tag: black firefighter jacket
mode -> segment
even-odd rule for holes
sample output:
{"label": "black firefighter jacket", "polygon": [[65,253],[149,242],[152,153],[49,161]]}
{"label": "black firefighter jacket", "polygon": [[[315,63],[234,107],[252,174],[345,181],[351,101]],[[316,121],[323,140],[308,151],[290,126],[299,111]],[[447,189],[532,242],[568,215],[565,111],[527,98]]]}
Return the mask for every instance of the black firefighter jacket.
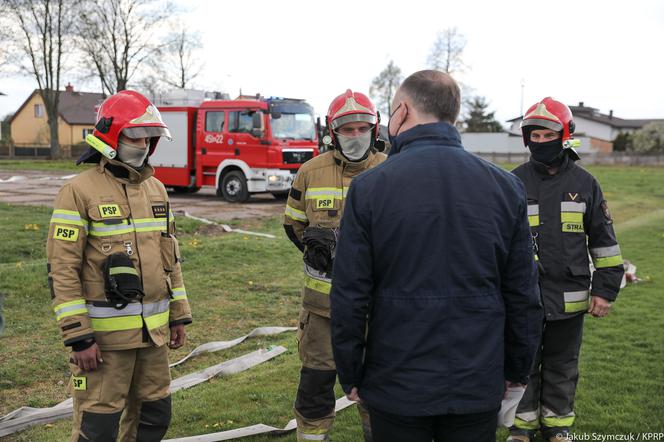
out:
{"label": "black firefighter jacket", "polygon": [[[587,312],[590,293],[612,301],[616,299],[624,271],[620,249],[614,232],[612,218],[598,182],[592,175],[565,155],[562,165],[556,175],[549,175],[544,165],[532,160],[521,165],[512,172],[525,183],[528,196],[528,212],[531,229],[536,245],[540,271],[540,282],[546,320],[559,320]],[[595,269],[591,276],[589,253]]]}
{"label": "black firefighter jacket", "polygon": [[371,406],[395,414],[415,416],[485,412],[500,407],[505,381],[526,382],[541,334],[542,309],[537,288],[537,275],[527,217],[526,195],[522,183],[511,174],[463,150],[458,132],[453,126],[443,122],[416,126],[397,136],[388,160],[355,178],[348,193],[335,262],[331,298],[332,337],[334,354],[340,381],[345,391],[358,386],[360,397]]}

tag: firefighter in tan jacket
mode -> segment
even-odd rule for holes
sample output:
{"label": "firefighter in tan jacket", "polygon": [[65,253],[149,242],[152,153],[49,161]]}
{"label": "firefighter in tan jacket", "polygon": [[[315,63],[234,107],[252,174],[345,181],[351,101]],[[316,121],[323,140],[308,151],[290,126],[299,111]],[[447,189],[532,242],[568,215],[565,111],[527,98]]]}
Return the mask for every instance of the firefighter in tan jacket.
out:
{"label": "firefighter in tan jacket", "polygon": [[135,91],[123,91],[109,98],[100,105],[94,132],[85,139],[92,147],[78,162],[90,162],[99,164],[69,181],[61,189],[56,199],[47,241],[48,275],[53,307],[65,345],[72,347],[71,363],[74,412],[72,441],[116,441],[119,430],[121,441],[160,441],[166,432],[171,419],[170,376],[166,345],[175,348],[183,346],[186,336],[184,325],[192,321],[180,267],[180,256],[167,194],[162,184],[151,175],[155,172],[146,160],[154,151],[160,136],[170,137],[157,109],[144,97]]}
{"label": "firefighter in tan jacket", "polygon": [[[300,168],[290,192],[285,212],[284,228],[289,238],[304,254],[304,266],[305,280],[298,332],[299,352],[302,365],[294,410],[297,423],[297,441],[327,440],[335,415],[335,402],[334,389],[336,370],[331,347],[329,295],[335,246],[346,194],[353,178],[364,171],[381,163],[386,159],[386,155],[377,152],[379,124],[379,116],[373,104],[364,94],[348,91],[334,99],[328,110],[327,125],[334,149],[308,161]],[[368,412],[360,405],[365,440],[372,440]]]}

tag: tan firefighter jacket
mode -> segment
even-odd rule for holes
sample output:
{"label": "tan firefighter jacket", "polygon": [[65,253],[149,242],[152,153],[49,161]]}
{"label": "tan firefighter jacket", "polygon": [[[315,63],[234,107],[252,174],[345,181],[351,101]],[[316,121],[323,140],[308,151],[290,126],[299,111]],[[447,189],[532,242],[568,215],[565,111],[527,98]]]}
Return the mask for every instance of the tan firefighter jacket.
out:
{"label": "tan firefighter jacket", "polygon": [[[308,226],[322,227],[331,229],[339,227],[346,195],[353,178],[362,172],[379,164],[387,158],[386,154],[370,152],[368,157],[360,162],[350,162],[344,158],[338,150],[326,152],[306,162],[299,170],[289,194],[285,211],[284,226],[289,239],[301,250],[303,250],[302,239],[304,229]],[[303,294],[303,308],[326,317],[330,316],[329,294],[332,280],[324,274],[304,263],[305,283]]]}
{"label": "tan firefighter jacket", "polygon": [[[191,322],[191,314],[182,277],[178,244],[173,234],[174,225],[167,194],[162,183],[152,176],[155,171],[148,165],[140,173],[120,162],[103,158],[98,166],[82,173],[64,184],[56,198],[47,241],[48,276],[54,312],[66,346],[93,336],[102,350],[117,350],[166,344],[170,338],[169,325]],[[142,281],[145,296],[141,302],[132,302],[122,309],[117,309],[106,300],[103,267],[108,256],[117,252],[127,253]]]}

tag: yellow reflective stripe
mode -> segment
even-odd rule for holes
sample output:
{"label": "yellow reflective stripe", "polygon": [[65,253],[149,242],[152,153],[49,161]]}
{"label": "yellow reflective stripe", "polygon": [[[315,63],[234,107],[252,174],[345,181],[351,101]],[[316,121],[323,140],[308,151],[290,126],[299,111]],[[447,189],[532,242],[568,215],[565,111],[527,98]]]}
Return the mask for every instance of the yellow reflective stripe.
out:
{"label": "yellow reflective stripe", "polygon": [[161,226],[138,227],[137,226],[134,230],[137,232],[144,232],[157,231],[161,231],[165,232],[166,230],[165,224],[163,227]]}
{"label": "yellow reflective stripe", "polygon": [[181,300],[187,299],[186,291],[184,287],[173,288],[173,296],[171,300],[171,302]]}
{"label": "yellow reflective stripe", "polygon": [[129,233],[132,233],[134,230],[133,226],[130,226],[127,220],[123,220],[117,224],[106,224],[102,222],[91,222],[89,235],[95,237],[104,237]]}
{"label": "yellow reflective stripe", "polygon": [[528,430],[535,429],[539,429],[539,423],[537,419],[533,421],[526,421],[516,417],[514,421],[514,426],[520,429],[524,429]]}
{"label": "yellow reflective stripe", "polygon": [[54,307],[54,309],[57,314],[57,311],[63,308],[72,306],[77,305],[85,305],[86,300],[81,299],[77,299],[79,300],[75,300],[62,303]]}
{"label": "yellow reflective stripe", "polygon": [[118,331],[136,329],[142,328],[143,322],[143,318],[139,315],[131,315],[131,316],[104,318],[91,318],[92,327],[94,331],[104,332],[107,331]]}
{"label": "yellow reflective stripe", "polygon": [[574,302],[566,302],[564,306],[564,311],[567,313],[572,313],[587,310],[589,306],[589,304],[588,300],[584,300],[586,301]]}
{"label": "yellow reflective stripe", "polygon": [[162,326],[168,324],[169,318],[169,310],[144,318],[147,328],[151,330]]}
{"label": "yellow reflective stripe", "polygon": [[56,316],[56,320],[58,321],[66,317],[73,316],[79,314],[87,314],[88,310],[85,303],[85,300],[75,300],[60,304],[54,307],[54,312]]}
{"label": "yellow reflective stripe", "polygon": [[166,231],[166,218],[147,218],[143,219],[137,219],[133,220],[135,230],[138,232],[157,231]]}
{"label": "yellow reflective stripe", "polygon": [[579,212],[561,212],[561,222],[564,223],[568,222],[571,223],[583,223],[583,213]]}
{"label": "yellow reflective stripe", "polygon": [[80,219],[80,214],[78,211],[59,209],[54,209],[53,214],[65,215],[69,215],[76,216]]}
{"label": "yellow reflective stripe", "polygon": [[138,273],[136,269],[131,267],[114,267],[108,270],[110,275],[121,274],[130,274],[138,276]]}
{"label": "yellow reflective stripe", "polygon": [[614,266],[623,265],[623,259],[621,255],[617,255],[617,256],[598,258],[593,259],[594,266],[597,268],[613,267]]}
{"label": "yellow reflective stripe", "polygon": [[327,295],[329,295],[331,288],[331,283],[313,278],[305,274],[305,287]]}
{"label": "yellow reflective stripe", "polygon": [[296,209],[289,205],[287,205],[285,211],[285,215],[295,220],[306,222],[308,219],[305,212]]}
{"label": "yellow reflective stripe", "polygon": [[539,215],[529,215],[528,218],[529,226],[532,227],[539,226],[540,222]]}
{"label": "yellow reflective stripe", "polygon": [[80,226],[87,227],[87,222],[81,219],[80,214],[76,211],[57,209],[53,211],[50,223],[60,223]]}
{"label": "yellow reflective stripe", "polygon": [[55,314],[55,320],[58,321],[61,319],[76,315],[87,314],[89,309],[85,305],[85,300],[81,299],[78,299],[74,301],[63,302],[62,304],[59,304],[52,309]]}
{"label": "yellow reflective stripe", "polygon": [[542,425],[548,427],[568,427],[573,425],[575,418],[574,414],[573,416],[559,417],[542,417]]}
{"label": "yellow reflective stripe", "polygon": [[311,187],[307,189],[305,195],[305,199],[316,199],[321,197],[325,197],[341,199],[344,194],[344,189],[335,187]]}

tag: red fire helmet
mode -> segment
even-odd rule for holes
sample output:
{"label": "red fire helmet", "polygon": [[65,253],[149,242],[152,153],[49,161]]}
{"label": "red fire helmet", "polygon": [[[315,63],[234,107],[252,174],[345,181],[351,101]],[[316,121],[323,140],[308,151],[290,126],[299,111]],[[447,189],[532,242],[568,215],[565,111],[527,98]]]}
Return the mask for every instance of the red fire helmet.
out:
{"label": "red fire helmet", "polygon": [[524,145],[528,145],[528,137],[532,126],[540,126],[558,132],[562,132],[562,136],[561,140],[564,146],[566,140],[570,140],[575,129],[575,125],[572,114],[568,106],[550,97],[546,97],[529,108],[525,114],[521,123],[521,128],[523,137]]}
{"label": "red fire helmet", "polygon": [[[171,135],[158,110],[144,95],[132,90],[123,90],[106,99],[99,107],[97,114],[97,121],[92,136],[85,140],[93,147],[108,157],[103,151],[104,147],[99,141],[106,145],[113,151],[117,150],[120,134],[133,138],[150,138],[149,155],[153,153],[161,136],[171,139]],[[114,158],[115,154],[106,149]]]}
{"label": "red fire helmet", "polygon": [[326,122],[330,136],[336,145],[336,140],[334,131],[344,124],[351,122],[366,122],[374,126],[373,130],[374,134],[373,140],[377,139],[378,135],[380,118],[379,114],[371,100],[364,94],[347,89],[345,93],[336,97],[330,104],[326,118]]}

